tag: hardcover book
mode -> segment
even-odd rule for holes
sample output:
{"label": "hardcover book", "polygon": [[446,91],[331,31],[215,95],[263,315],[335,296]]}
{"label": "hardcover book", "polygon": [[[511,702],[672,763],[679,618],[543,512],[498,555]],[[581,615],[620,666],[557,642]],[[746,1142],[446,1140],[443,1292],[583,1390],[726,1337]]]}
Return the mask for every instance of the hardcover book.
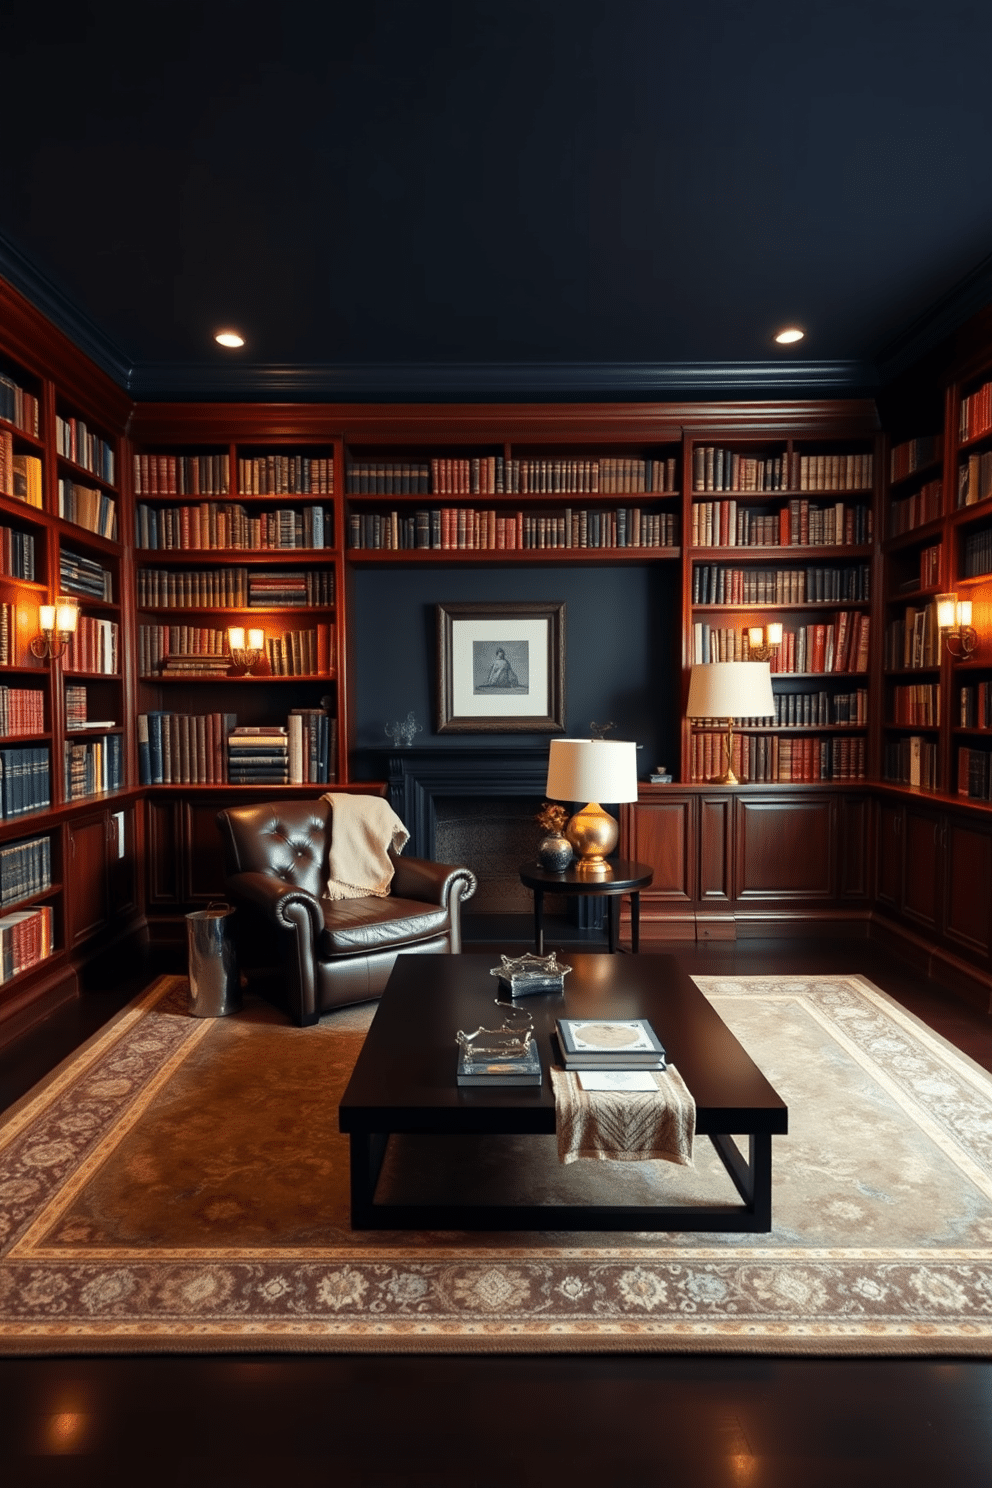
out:
{"label": "hardcover book", "polygon": [[644,1019],[569,1019],[558,1019],[556,1024],[560,1047],[566,1068],[666,1068],[666,1051],[648,1021]]}

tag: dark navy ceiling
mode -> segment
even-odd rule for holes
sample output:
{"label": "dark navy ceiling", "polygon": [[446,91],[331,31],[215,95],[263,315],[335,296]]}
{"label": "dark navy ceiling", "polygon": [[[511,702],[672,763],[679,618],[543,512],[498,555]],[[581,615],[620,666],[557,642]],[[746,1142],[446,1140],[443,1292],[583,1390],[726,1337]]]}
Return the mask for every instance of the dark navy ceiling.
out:
{"label": "dark navy ceiling", "polygon": [[[992,7],[980,0],[506,0],[281,0],[127,0],[2,4],[4,150],[0,151],[0,270],[138,396],[655,396],[782,391],[838,393],[870,388],[992,296],[992,87]],[[211,333],[226,322],[241,328],[249,344],[233,356],[212,345]],[[778,350],[771,335],[792,320],[808,330],[799,348]]]}

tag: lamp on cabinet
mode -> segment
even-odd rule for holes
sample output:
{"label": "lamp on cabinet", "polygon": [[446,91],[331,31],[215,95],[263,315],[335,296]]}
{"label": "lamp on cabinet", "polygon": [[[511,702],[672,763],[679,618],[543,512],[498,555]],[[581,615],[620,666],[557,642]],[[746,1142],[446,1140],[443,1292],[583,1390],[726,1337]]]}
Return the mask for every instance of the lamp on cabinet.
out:
{"label": "lamp on cabinet", "polygon": [[234,664],[250,672],[262,657],[264,650],[264,629],[249,629],[246,634],[244,627],[229,627],[228,632],[229,650]]}
{"label": "lamp on cabinet", "polygon": [[636,743],[599,739],[554,739],[550,744],[546,792],[551,800],[588,803],[571,817],[563,832],[576,854],[575,870],[592,877],[608,872],[607,856],[616,848],[619,837],[619,824],[598,802],[605,801],[612,803],[632,802],[637,800]]}
{"label": "lamp on cabinet", "polygon": [[970,600],[958,600],[955,592],[936,595],[937,621],[939,629],[945,637],[949,654],[957,659],[968,659],[978,647],[978,635],[972,624],[972,604]]}
{"label": "lamp on cabinet", "polygon": [[713,778],[710,783],[732,785],[740,783],[733,769],[733,727],[735,719],[754,717],[774,718],[774,698],[768,661],[731,662],[694,665],[691,670],[687,714],[690,719],[726,722],[724,745],[727,755],[727,768],[723,774]]}
{"label": "lamp on cabinet", "polygon": [[775,648],[782,643],[783,627],[781,623],[771,623],[765,627],[749,627],[747,632],[748,636],[748,652],[751,660],[760,662],[769,661]]}
{"label": "lamp on cabinet", "polygon": [[79,616],[78,602],[71,596],[59,595],[54,604],[39,605],[39,633],[29,642],[31,653],[40,659],[48,660],[61,657],[69,644],[77,629]]}

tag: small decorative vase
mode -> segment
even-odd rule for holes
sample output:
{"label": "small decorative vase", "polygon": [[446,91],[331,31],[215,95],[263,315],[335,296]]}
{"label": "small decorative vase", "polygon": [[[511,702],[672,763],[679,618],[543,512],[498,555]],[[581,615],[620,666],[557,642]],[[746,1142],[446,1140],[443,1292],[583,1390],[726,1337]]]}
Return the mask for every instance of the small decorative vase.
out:
{"label": "small decorative vase", "polygon": [[563,872],[573,860],[574,853],[571,845],[562,833],[551,833],[538,844],[538,861],[544,870],[550,872]]}

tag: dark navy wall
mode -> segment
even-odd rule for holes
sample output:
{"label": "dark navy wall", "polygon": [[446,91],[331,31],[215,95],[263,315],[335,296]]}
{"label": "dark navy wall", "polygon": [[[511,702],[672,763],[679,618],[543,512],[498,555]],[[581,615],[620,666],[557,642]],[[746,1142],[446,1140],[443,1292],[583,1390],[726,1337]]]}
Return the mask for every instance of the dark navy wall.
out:
{"label": "dark navy wall", "polygon": [[354,573],[353,608],[356,774],[373,779],[382,769],[365,751],[391,747],[384,727],[414,711],[423,728],[416,745],[487,746],[504,736],[508,746],[547,743],[548,735],[436,735],[436,603],[441,602],[514,600],[566,602],[566,733],[588,737],[590,721],[616,721],[614,736],[640,743],[639,773],[646,776],[659,762],[672,766],[677,756],[678,656],[675,649],[680,632],[677,564],[614,567],[545,566],[523,569],[357,569]]}

